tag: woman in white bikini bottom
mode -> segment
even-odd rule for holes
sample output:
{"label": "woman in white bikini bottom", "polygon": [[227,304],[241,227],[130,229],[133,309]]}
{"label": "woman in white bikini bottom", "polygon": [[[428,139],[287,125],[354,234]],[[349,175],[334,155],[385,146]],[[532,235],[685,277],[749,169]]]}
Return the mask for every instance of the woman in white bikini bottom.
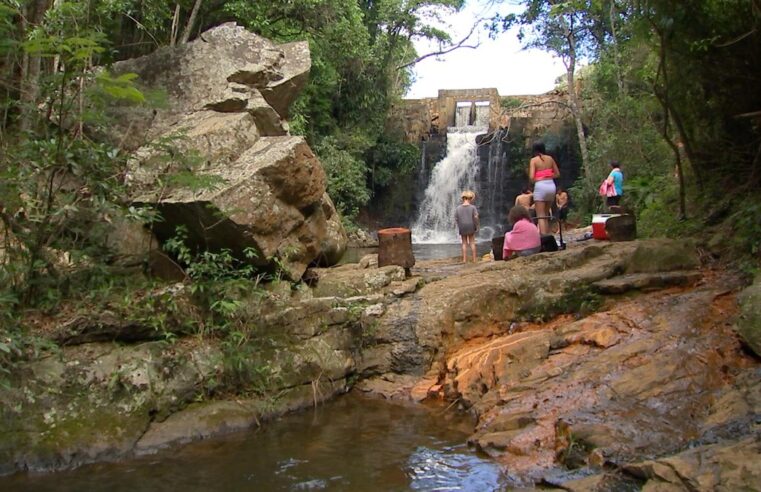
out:
{"label": "woman in white bikini bottom", "polygon": [[534,190],[533,195],[534,201],[551,202],[555,200],[556,189],[555,185],[554,180],[550,179],[546,179],[544,180],[536,181],[534,185]]}

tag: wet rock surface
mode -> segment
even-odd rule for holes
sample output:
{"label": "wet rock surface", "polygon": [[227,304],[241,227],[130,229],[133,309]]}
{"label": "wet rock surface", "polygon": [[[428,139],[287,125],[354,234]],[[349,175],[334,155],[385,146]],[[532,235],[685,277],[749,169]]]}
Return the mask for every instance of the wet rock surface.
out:
{"label": "wet rock surface", "polygon": [[[718,418],[711,405],[734,379],[750,369],[728,324],[720,292],[708,291],[667,294],[628,301],[607,311],[555,329],[542,329],[501,337],[478,349],[456,354],[449,362],[444,386],[479,415],[479,426],[470,441],[504,463],[523,479],[538,480],[550,469],[564,465],[574,468],[592,466],[592,462],[622,464],[643,456],[659,456],[681,450],[715,430],[735,420],[744,425],[749,422],[750,412],[740,412]],[[523,419],[516,423],[516,414]]]}
{"label": "wet rock surface", "polygon": [[761,460],[758,459],[761,452],[761,436],[757,431],[754,435],[735,442],[731,441],[697,447],[669,457],[632,464],[625,467],[626,471],[639,478],[646,480],[642,490],[648,491],[667,490],[753,490],[761,484]]}
{"label": "wet rock surface", "polygon": [[[530,487],[540,484],[571,490],[715,490],[719,482],[752,489],[758,482],[761,363],[747,352],[734,330],[740,309],[736,300],[741,284],[729,274],[698,267],[697,253],[688,245],[668,241],[589,242],[560,251],[507,261],[461,265],[452,260],[420,261],[407,277],[402,267],[379,267],[370,255],[359,264],[312,269],[312,287],[293,288],[287,283],[269,285],[266,295],[244,300],[240,314],[256,328],[240,346],[262,370],[262,378],[215,394],[218,382],[234,373],[221,360],[228,352],[211,338],[194,340],[178,331],[180,343],[166,344],[138,331],[120,348],[83,338],[57,355],[28,365],[24,374],[25,389],[3,393],[3,431],[14,438],[0,448],[3,473],[18,469],[59,469],[94,461],[118,459],[226,432],[261,425],[271,416],[317,403],[354,386],[358,391],[386,398],[417,401],[438,397],[478,418],[468,443],[502,463],[513,486]],[[106,332],[92,329],[96,316],[89,325],[81,319],[59,332],[68,336],[122,336],[128,316]]]}
{"label": "wet rock surface", "polygon": [[[440,397],[477,415],[478,423],[468,442],[504,464],[514,486],[552,485],[569,490],[671,490],[715,490],[716,478],[724,476],[736,487],[752,489],[758,485],[753,459],[758,462],[759,364],[744,351],[732,328],[738,311],[735,297],[740,283],[732,277],[695,269],[699,263],[692,246],[666,240],[610,244],[593,242],[558,253],[544,254],[510,262],[457,266],[444,261],[428,262],[412,271],[426,278],[426,286],[390,307],[376,322],[375,344],[359,367],[368,378],[360,387],[388,398]],[[735,455],[748,470],[734,470],[730,458],[690,455],[690,463],[667,479],[626,467],[643,459],[676,457],[695,446],[712,446]],[[417,381],[387,375],[400,372],[420,375]]]}

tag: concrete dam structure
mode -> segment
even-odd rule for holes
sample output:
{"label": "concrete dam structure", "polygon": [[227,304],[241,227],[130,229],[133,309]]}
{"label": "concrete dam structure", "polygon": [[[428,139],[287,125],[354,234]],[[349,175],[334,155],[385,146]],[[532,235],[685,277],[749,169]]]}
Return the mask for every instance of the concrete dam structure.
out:
{"label": "concrete dam structure", "polygon": [[[454,209],[460,202],[461,190],[471,189],[477,193],[476,203],[481,217],[481,228],[478,239],[483,242],[507,230],[507,212],[522,189],[529,185],[527,171],[531,145],[538,140],[544,141],[549,151],[557,160],[561,173],[558,184],[565,187],[572,185],[578,174],[577,147],[572,119],[565,105],[565,94],[557,91],[535,96],[500,96],[496,89],[440,90],[436,98],[405,100],[394,110],[389,127],[420,148],[421,158],[416,174],[408,184],[406,201],[401,197],[383,202],[382,195],[375,210],[375,223],[379,225],[404,225],[413,229],[413,241],[421,243],[459,243],[452,217]],[[404,207],[392,205],[404,202]]]}

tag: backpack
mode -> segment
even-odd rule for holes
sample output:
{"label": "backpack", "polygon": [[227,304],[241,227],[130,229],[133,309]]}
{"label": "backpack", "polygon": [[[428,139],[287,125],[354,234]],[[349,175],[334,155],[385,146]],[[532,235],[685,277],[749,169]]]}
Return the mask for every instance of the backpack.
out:
{"label": "backpack", "polygon": [[557,242],[553,235],[548,234],[546,235],[541,235],[541,252],[554,252],[559,250]]}

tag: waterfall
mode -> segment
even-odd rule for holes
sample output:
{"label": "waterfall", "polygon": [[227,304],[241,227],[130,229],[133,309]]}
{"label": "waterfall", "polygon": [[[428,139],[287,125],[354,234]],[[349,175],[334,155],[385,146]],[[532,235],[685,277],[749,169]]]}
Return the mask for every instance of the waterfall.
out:
{"label": "waterfall", "polygon": [[471,105],[459,105],[456,107],[455,120],[455,128],[463,128],[469,126],[471,123]]}
{"label": "waterfall", "polygon": [[[464,189],[471,189],[477,193],[476,206],[479,202],[476,176],[479,170],[479,159],[477,153],[476,135],[486,132],[484,127],[468,126],[447,128],[447,156],[434,166],[419,211],[419,215],[412,228],[412,238],[414,243],[460,243],[454,220],[454,210],[461,203],[460,194]],[[460,117],[460,107],[457,107],[457,117]],[[464,107],[467,112],[469,118],[470,107]],[[487,234],[489,239],[492,234]]]}
{"label": "waterfall", "polygon": [[514,199],[515,193],[508,193],[506,186],[509,180],[507,167],[509,163],[509,151],[507,140],[509,130],[505,128],[499,128],[492,134],[490,142],[486,173],[485,188],[484,193],[489,196],[484,198],[484,204],[489,206],[484,211],[484,215],[489,217],[497,229],[503,230],[507,210]]}
{"label": "waterfall", "polygon": [[426,145],[423,143],[420,148],[421,148],[421,158],[419,163],[418,176],[419,182],[425,182],[427,178],[426,175]]}
{"label": "waterfall", "polygon": [[488,127],[490,118],[490,106],[487,104],[475,104],[475,120],[474,125],[481,127]]}

